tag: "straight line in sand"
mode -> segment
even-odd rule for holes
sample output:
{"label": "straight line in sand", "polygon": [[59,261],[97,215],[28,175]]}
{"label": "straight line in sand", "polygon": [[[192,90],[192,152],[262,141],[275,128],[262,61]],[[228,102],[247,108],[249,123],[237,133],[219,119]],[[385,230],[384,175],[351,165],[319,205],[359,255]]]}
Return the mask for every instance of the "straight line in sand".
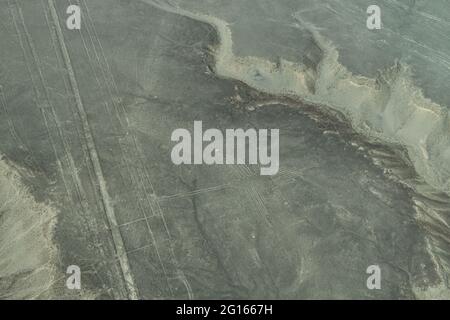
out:
{"label": "straight line in sand", "polygon": [[55,6],[54,0],[48,0],[51,16],[55,27],[58,40],[70,82],[76,101],[77,110],[81,120],[83,132],[89,152],[89,156],[97,179],[99,184],[99,188],[105,212],[111,229],[112,237],[128,293],[130,299],[138,300],[138,291],[131,270],[128,258],[120,231],[118,225],[116,216],[106,184],[92,133],[87,119],[87,115],[81,98],[77,82],[63,34],[59,21],[58,15]]}

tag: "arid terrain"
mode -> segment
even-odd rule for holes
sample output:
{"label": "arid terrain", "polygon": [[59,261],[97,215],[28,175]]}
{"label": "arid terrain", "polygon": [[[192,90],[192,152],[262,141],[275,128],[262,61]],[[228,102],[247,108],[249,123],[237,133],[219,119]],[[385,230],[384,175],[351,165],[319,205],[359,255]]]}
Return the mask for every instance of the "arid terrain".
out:
{"label": "arid terrain", "polygon": [[[446,1],[379,1],[384,26],[379,30],[366,30],[367,1],[257,0],[240,1],[186,0],[171,1],[129,0],[0,0],[0,299],[450,299],[450,135],[448,111],[450,99],[446,86],[450,79],[450,4]],[[172,131],[181,128],[192,129],[194,121],[202,121],[205,128],[279,129],[279,171],[274,175],[260,175],[260,164],[214,164],[176,165],[171,161]],[[81,11],[81,28],[72,30],[66,26],[69,5],[78,5]],[[376,265],[381,273],[381,288],[372,289],[367,286],[368,267]],[[81,272],[81,288],[67,286],[67,267],[76,265]]]}

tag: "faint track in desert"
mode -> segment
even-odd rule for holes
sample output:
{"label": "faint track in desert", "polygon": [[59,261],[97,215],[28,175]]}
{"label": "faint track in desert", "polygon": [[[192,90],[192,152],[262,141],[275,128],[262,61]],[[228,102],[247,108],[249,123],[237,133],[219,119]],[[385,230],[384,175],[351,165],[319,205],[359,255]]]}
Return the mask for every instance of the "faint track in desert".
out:
{"label": "faint track in desert", "polygon": [[[177,269],[176,277],[185,285],[189,298],[193,299],[194,295],[190,286],[189,282],[180,268],[174,253],[172,238],[165,218],[149,174],[145,164],[145,158],[141,147],[135,135],[131,129],[132,127],[129,120],[127,111],[121,102],[116,101],[115,96],[119,96],[119,91],[98,35],[88,7],[86,1],[79,1],[80,5],[82,2],[86,11],[88,32],[97,62],[102,71],[103,80],[106,85],[106,90],[114,107],[114,114],[120,126],[120,130],[130,139],[132,148],[129,151],[126,146],[119,140],[119,144],[123,157],[126,158],[124,155],[134,154],[136,156],[132,160],[138,159],[139,166],[134,166],[136,169],[136,175],[133,174],[129,167],[129,161],[125,160],[124,162],[127,166],[128,173],[131,179],[138,183],[134,184],[139,187],[137,191],[140,194],[139,199],[144,199],[151,211],[156,213],[162,220],[167,236],[168,249],[170,254],[169,258]],[[145,213],[143,213],[150,236],[155,245],[155,249],[160,260],[160,264],[164,266],[162,258],[158,250],[157,238],[155,238],[150,224]],[[96,45],[99,49],[99,53],[97,52]]]}
{"label": "faint track in desert", "polygon": [[117,219],[109,192],[107,188],[106,182],[100,162],[95,143],[90,127],[78,87],[78,85],[67,48],[65,42],[54,0],[48,0],[48,4],[50,9],[50,15],[53,22],[65,65],[67,69],[71,87],[74,93],[77,109],[82,125],[83,133],[85,138],[93,168],[98,182],[104,208],[111,230],[113,240],[119,260],[123,275],[130,299],[138,299],[139,295],[137,289],[132,273],[121,234],[118,226]]}

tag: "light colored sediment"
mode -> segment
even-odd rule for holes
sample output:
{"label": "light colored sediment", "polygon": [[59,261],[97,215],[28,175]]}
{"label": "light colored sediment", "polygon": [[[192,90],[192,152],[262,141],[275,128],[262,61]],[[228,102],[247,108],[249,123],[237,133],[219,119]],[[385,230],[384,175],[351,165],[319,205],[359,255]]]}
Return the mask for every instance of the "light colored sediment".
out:
{"label": "light colored sediment", "polygon": [[[298,16],[293,17],[314,37],[316,45],[321,49],[323,57],[317,65],[309,66],[281,59],[276,63],[257,57],[249,56],[241,57],[234,55],[231,28],[227,22],[216,17],[189,11],[164,1],[152,0],[140,0],[162,10],[183,16],[212,25],[216,29],[219,39],[219,46],[214,49],[215,63],[215,71],[218,76],[239,80],[250,86],[263,92],[279,96],[291,96],[300,99],[307,104],[327,107],[343,113],[348,119],[355,131],[370,139],[384,143],[400,145],[407,150],[408,160],[419,177],[406,177],[407,170],[400,167],[393,170],[416,194],[418,198],[422,197],[422,202],[418,203],[415,198],[417,220],[427,232],[427,239],[430,252],[442,277],[441,284],[427,287],[414,287],[417,298],[450,298],[450,290],[445,275],[450,271],[450,260],[448,252],[450,242],[448,226],[450,222],[450,135],[450,121],[447,107],[439,105],[424,96],[421,89],[414,85],[409,67],[398,63],[386,70],[381,71],[376,79],[354,75],[338,61],[339,53],[332,43],[320,35],[314,27],[309,25]],[[375,154],[373,159],[390,167],[390,155],[386,156]]]}
{"label": "light colored sediment", "polygon": [[[238,57],[233,54],[232,32],[227,22],[212,16],[190,12],[162,1],[141,0],[165,11],[188,17],[212,25],[217,31],[221,44],[216,48],[215,55],[216,60],[215,71],[220,76],[239,80],[254,88],[267,93],[279,95],[290,95],[300,98],[306,103],[323,105],[343,112],[351,121],[352,125],[356,131],[372,138],[377,138],[384,142],[397,143],[406,147],[410,158],[416,170],[429,184],[438,189],[450,193],[450,122],[447,109],[424,97],[420,89],[414,85],[410,75],[410,70],[407,66],[398,64],[380,73],[379,78],[373,79],[354,75],[338,62],[339,54],[330,42],[321,36],[313,27],[309,29],[315,40],[317,45],[323,52],[323,58],[317,66],[311,67],[281,59],[278,64],[258,57]],[[308,30],[308,25],[297,16],[298,21]]]}
{"label": "light colored sediment", "polygon": [[56,210],[49,205],[37,202],[22,182],[18,171],[0,158],[0,299],[19,299],[48,298],[52,297],[52,287],[57,279],[56,264],[56,254],[57,250],[52,240],[56,217]]}

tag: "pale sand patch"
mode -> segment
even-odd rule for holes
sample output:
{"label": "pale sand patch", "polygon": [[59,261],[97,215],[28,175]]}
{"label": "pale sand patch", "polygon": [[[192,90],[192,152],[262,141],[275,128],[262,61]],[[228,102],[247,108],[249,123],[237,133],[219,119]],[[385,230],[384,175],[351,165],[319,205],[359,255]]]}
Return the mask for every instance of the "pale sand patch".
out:
{"label": "pale sand patch", "polygon": [[15,168],[4,161],[0,155],[0,299],[16,299],[51,298],[53,289],[53,285],[62,275],[57,276],[56,265],[57,250],[52,238],[57,215],[56,210],[47,204],[38,203],[21,180],[21,173],[23,169]]}

